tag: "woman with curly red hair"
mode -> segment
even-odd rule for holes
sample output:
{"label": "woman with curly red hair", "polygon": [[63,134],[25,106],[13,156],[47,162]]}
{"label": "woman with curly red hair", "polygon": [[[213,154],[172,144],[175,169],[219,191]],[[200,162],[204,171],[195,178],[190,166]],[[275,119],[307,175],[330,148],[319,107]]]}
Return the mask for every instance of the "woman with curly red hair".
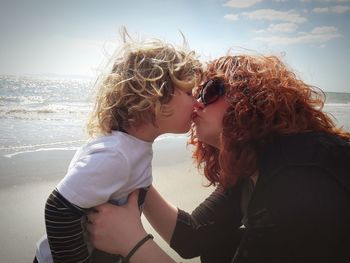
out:
{"label": "woman with curly red hair", "polygon": [[[329,116],[323,112],[324,94],[316,88],[304,83],[276,57],[242,55],[221,57],[208,65],[205,75],[205,83],[199,87],[197,94],[199,101],[195,108],[193,119],[194,123],[190,141],[195,147],[193,155],[199,167],[211,184],[217,186],[215,191],[190,214],[174,207],[161,197],[153,186],[149,191],[145,200],[144,212],[147,218],[160,235],[184,258],[200,257],[202,262],[309,262],[332,262],[349,261],[350,235],[350,133],[337,127]],[[93,213],[88,217],[92,223],[89,227],[94,245],[109,252],[132,256],[132,262],[175,262],[152,241],[136,242],[146,235],[138,216],[136,193],[129,198],[129,203],[122,207],[104,205],[97,207],[98,213]]]}
{"label": "woman with curly red hair", "polygon": [[[205,123],[205,127],[201,128],[201,122],[197,122],[195,127],[200,133],[194,131],[191,142],[196,146],[194,156],[199,165],[203,165],[205,175],[212,184],[219,183],[225,187],[234,184],[240,179],[251,176],[257,169],[257,153],[258,147],[273,141],[276,136],[310,132],[323,132],[349,141],[350,134],[342,129],[337,127],[328,115],[322,111],[325,97],[322,91],[297,79],[294,73],[287,68],[277,57],[247,56],[228,56],[220,58],[209,65],[205,76],[209,81],[204,84],[200,94],[204,100],[213,93],[222,91],[227,106],[222,125],[223,129],[220,135],[220,142],[215,146],[208,145],[205,139],[198,138],[202,132],[208,133],[209,126],[213,127],[214,120]],[[204,107],[215,101],[209,103],[204,101]]]}

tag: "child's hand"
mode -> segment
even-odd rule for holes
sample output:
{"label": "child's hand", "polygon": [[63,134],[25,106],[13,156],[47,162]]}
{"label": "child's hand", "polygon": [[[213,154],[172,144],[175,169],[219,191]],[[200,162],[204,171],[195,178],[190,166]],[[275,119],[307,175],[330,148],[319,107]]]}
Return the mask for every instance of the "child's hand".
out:
{"label": "child's hand", "polygon": [[107,203],[96,207],[97,212],[90,212],[88,215],[89,222],[87,227],[90,234],[90,239],[94,247],[107,252],[124,256],[133,248],[135,244],[147,234],[142,225],[138,205],[138,197],[139,191],[137,190],[130,195],[126,204],[122,206],[118,206]]}

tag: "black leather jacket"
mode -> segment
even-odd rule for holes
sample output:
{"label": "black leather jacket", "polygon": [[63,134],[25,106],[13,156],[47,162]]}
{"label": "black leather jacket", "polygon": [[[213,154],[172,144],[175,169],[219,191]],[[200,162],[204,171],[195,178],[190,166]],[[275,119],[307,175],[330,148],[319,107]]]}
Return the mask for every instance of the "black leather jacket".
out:
{"label": "black leather jacket", "polygon": [[241,203],[242,192],[244,181],[229,189],[224,190],[219,187],[201,204],[190,214],[179,209],[176,227],[171,242],[171,247],[177,251],[183,258],[190,258],[201,256],[201,263],[213,263],[230,262],[234,263],[257,262],[262,263],[315,262],[350,262],[350,193],[350,144],[342,139],[322,133],[304,133],[279,137],[259,151],[258,156],[259,177],[249,201],[246,215],[245,228],[241,227],[243,217]]}

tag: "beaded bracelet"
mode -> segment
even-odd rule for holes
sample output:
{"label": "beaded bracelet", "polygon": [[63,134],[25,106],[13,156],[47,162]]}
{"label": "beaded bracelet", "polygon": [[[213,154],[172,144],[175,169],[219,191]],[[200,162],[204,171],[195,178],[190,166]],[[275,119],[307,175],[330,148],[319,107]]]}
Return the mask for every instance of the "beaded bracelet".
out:
{"label": "beaded bracelet", "polygon": [[138,249],[144,244],[147,240],[155,238],[152,236],[154,235],[148,234],[135,245],[123,260],[123,263],[128,263],[130,259],[137,250]]}

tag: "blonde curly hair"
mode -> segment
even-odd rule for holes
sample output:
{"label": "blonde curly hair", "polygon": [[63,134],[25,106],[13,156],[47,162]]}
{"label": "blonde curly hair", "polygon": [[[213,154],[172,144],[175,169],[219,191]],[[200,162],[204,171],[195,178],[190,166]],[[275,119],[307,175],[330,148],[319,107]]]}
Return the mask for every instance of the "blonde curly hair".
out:
{"label": "blonde curly hair", "polygon": [[141,41],[136,41],[131,38],[125,30],[121,33],[123,41],[119,52],[111,59],[112,69],[106,74],[102,74],[96,83],[97,91],[95,105],[87,124],[87,130],[90,136],[108,134],[115,130],[124,130],[131,126],[136,127],[149,122],[156,126],[156,117],[160,115],[168,116],[172,114],[171,110],[166,105],[171,99],[174,93],[176,87],[185,91],[191,91],[193,87],[199,83],[202,73],[202,66],[195,52],[188,49],[185,39],[182,47],[178,49],[166,42],[156,39]]}

